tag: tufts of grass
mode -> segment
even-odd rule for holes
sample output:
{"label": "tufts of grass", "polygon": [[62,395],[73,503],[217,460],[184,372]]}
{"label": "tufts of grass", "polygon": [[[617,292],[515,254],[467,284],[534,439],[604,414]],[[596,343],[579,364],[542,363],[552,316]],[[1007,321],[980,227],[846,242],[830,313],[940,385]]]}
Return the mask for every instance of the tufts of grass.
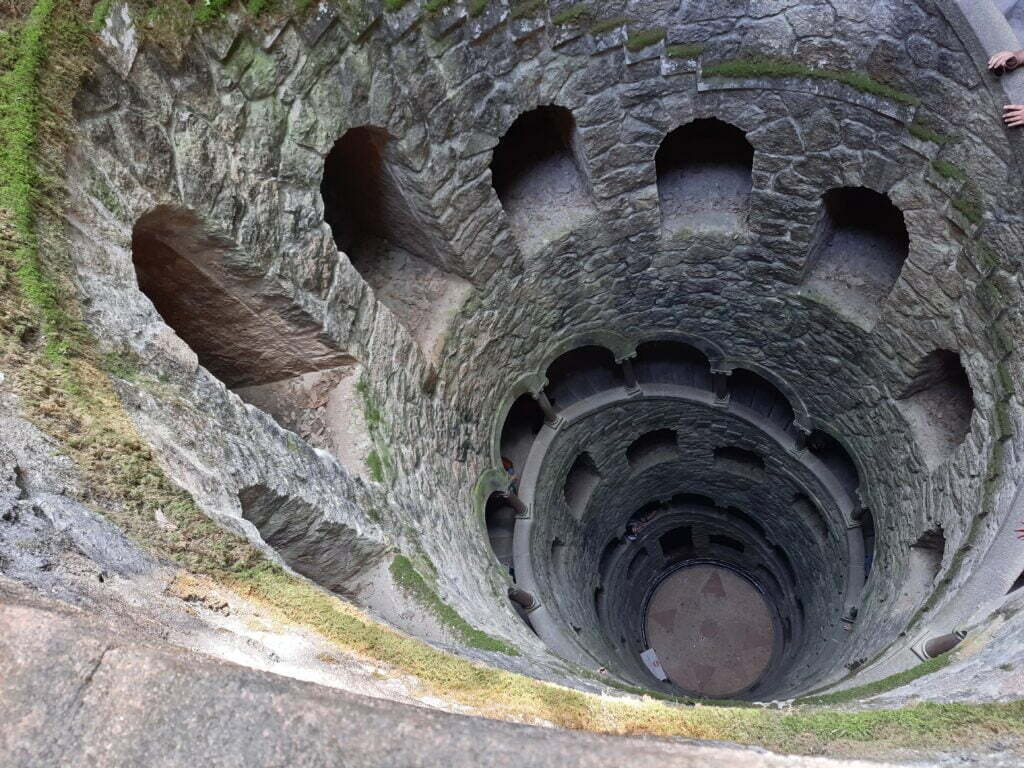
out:
{"label": "tufts of grass", "polygon": [[90,28],[95,32],[102,30],[105,25],[111,4],[113,0],[100,0],[93,9],[90,21]]}
{"label": "tufts of grass", "polygon": [[547,0],[523,0],[511,7],[509,14],[511,19],[515,20],[539,16],[543,10],[547,7]]}
{"label": "tufts of grass", "polygon": [[939,145],[944,145],[950,141],[950,137],[940,132],[918,120],[916,120],[907,126],[909,133],[920,140],[933,143]]}
{"label": "tufts of grass", "polygon": [[663,28],[652,28],[636,31],[630,34],[625,43],[627,50],[634,53],[641,51],[664,40],[666,36],[666,30]]}
{"label": "tufts of grass", "polygon": [[590,26],[588,31],[593,35],[597,36],[602,35],[629,24],[635,21],[632,17],[624,16],[616,16],[609,18],[596,21]]}
{"label": "tufts of grass", "polygon": [[478,17],[484,13],[490,4],[490,0],[469,0],[468,12],[470,16],[474,18]]}
{"label": "tufts of grass", "polygon": [[884,98],[895,102],[913,106],[920,105],[920,100],[915,95],[903,92],[877,81],[865,72],[847,70],[815,69],[795,60],[763,56],[751,56],[717,63],[704,68],[704,76],[742,79],[751,78],[784,78],[791,77],[821,79],[836,81],[854,88],[859,91]]}
{"label": "tufts of grass", "polygon": [[426,0],[423,5],[424,10],[433,15],[451,4],[453,0]]}
{"label": "tufts of grass", "polygon": [[588,3],[578,3],[567,7],[554,14],[551,21],[556,25],[561,26],[578,26],[591,21],[596,14]]}
{"label": "tufts of grass", "polygon": [[691,43],[689,44],[682,44],[670,45],[666,47],[666,57],[673,59],[696,59],[705,51],[705,45],[701,43]]}
{"label": "tufts of grass", "polygon": [[981,223],[983,219],[983,209],[981,203],[976,196],[965,193],[953,199],[952,203],[953,207],[957,210],[971,223],[977,225]]}
{"label": "tufts of grass", "polygon": [[967,180],[967,175],[965,171],[958,166],[943,159],[937,159],[932,162],[933,169],[943,178],[961,182]]}
{"label": "tufts of grass", "polygon": [[389,570],[396,584],[425,608],[431,611],[443,625],[447,627],[466,644],[474,648],[501,653],[511,656],[518,656],[519,652],[509,645],[471,626],[429,586],[407,557],[399,555],[394,558]]}
{"label": "tufts of grass", "polygon": [[925,661],[914,667],[874,682],[829,694],[804,698],[800,700],[800,704],[819,705],[828,705],[848,703],[871,697],[898,688],[926,675],[933,673],[947,666],[951,660],[950,652]]}

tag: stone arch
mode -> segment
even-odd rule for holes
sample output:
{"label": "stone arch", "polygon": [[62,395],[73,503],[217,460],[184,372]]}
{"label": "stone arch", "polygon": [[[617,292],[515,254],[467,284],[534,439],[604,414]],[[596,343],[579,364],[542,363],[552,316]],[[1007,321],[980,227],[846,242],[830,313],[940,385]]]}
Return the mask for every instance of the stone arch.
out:
{"label": "stone arch", "polygon": [[772,382],[752,371],[742,368],[737,368],[728,376],[728,389],[730,396],[730,402],[746,407],[757,413],[766,420],[783,429],[788,429],[795,421],[795,411],[786,395]]}
{"label": "stone arch", "polygon": [[764,482],[767,478],[764,458],[755,452],[737,446],[722,446],[714,449],[714,461],[715,467],[731,474],[746,478],[754,482]]}
{"label": "stone arch", "polygon": [[824,304],[844,318],[866,330],[871,330],[879,318],[882,305],[896,283],[909,252],[910,239],[902,211],[894,205],[889,196],[864,187],[839,187],[827,191],[822,199],[822,208],[806,261],[801,289],[801,294]]}
{"label": "stone arch", "polygon": [[679,458],[679,453],[676,430],[666,428],[652,431],[639,436],[626,449],[627,462],[634,473],[640,473],[658,464]]}
{"label": "stone arch", "polygon": [[358,126],[350,129],[336,141],[326,158],[321,188],[325,220],[330,227],[336,244],[374,292],[376,298],[388,308],[418,343],[428,360],[435,362],[440,355],[448,322],[471,292],[471,286],[463,277],[453,272],[446,261],[446,250],[433,235],[420,216],[410,172],[387,131],[376,126]]}
{"label": "stone arch", "polygon": [[547,381],[545,391],[554,406],[559,410],[563,410],[573,403],[604,391],[622,386],[624,381],[621,370],[611,350],[601,346],[590,345],[575,348],[561,355],[549,364],[545,373]]}
{"label": "stone arch", "polygon": [[807,447],[810,453],[823,463],[845,492],[853,498],[861,484],[861,474],[857,464],[850,452],[846,449],[844,445],[831,434],[821,429],[816,429],[810,433],[807,442]]}
{"label": "stone arch", "polygon": [[913,377],[896,399],[897,407],[909,424],[927,467],[933,469],[945,461],[963,442],[969,432],[975,404],[972,386],[958,354],[949,350],[937,349],[923,356],[915,366]]}
{"label": "stone arch", "polygon": [[561,237],[595,214],[587,169],[574,117],[569,109],[555,105],[544,105],[519,115],[499,141],[494,151],[490,167],[493,187],[506,214],[513,232],[524,251],[533,253],[546,243]]}
{"label": "stone arch", "polygon": [[528,393],[523,393],[515,400],[508,411],[501,429],[499,449],[501,459],[508,458],[513,464],[517,474],[521,474],[536,438],[544,424],[544,415],[535,397]]}
{"label": "stone arch", "polygon": [[749,209],[754,149],[741,129],[715,118],[702,118],[672,130],[662,141],[655,156],[655,160],[663,233],[669,235],[682,231],[734,231],[745,224]]}
{"label": "stone arch", "polygon": [[243,400],[269,413],[278,423],[318,447],[329,450],[352,471],[363,472],[370,443],[357,390],[362,368],[356,358],[329,338],[322,324],[298,302],[288,284],[236,266],[241,260],[232,257],[233,244],[224,237],[210,233],[191,211],[162,205],[137,219],[132,234],[132,260],[140,290],[147,296],[166,324],[195,352],[201,364]]}
{"label": "stone arch", "polygon": [[514,533],[517,517],[517,512],[505,493],[497,492],[489,496],[485,510],[485,520],[489,544],[496,560],[505,568],[511,570],[513,566],[513,547]]}
{"label": "stone arch", "polygon": [[566,476],[563,487],[564,498],[571,514],[577,521],[582,518],[591,497],[601,479],[600,473],[590,454],[582,451],[575,459]]}
{"label": "stone arch", "polygon": [[712,386],[711,364],[705,352],[697,347],[674,340],[652,340],[639,343],[633,364],[637,379],[642,384],[675,384],[710,390]]}
{"label": "stone arch", "polygon": [[811,431],[811,421],[810,412],[802,396],[786,379],[765,366],[748,360],[735,358],[729,358],[722,363],[721,370],[730,374],[738,370],[744,370],[754,374],[762,379],[779,393],[785,399],[793,413],[793,423],[800,429],[807,432]]}

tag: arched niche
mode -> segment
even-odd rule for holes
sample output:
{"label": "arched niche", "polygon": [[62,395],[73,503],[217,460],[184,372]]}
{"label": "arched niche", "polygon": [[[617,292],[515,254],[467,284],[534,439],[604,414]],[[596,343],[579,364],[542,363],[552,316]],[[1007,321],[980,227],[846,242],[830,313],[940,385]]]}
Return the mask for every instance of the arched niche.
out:
{"label": "arched niche", "polygon": [[569,351],[561,355],[550,364],[546,372],[547,384],[545,390],[552,403],[557,409],[562,410],[578,401],[607,390],[623,386],[624,382],[620,366],[616,363],[614,354],[606,348],[595,346],[584,346]]}
{"label": "arched niche", "polygon": [[801,294],[825,305],[844,318],[866,330],[872,330],[880,315],[881,308],[898,278],[909,252],[909,236],[903,214],[886,195],[861,187],[844,187],[828,191],[823,197],[822,210],[807,258],[801,290]]}
{"label": "arched niche", "polygon": [[742,130],[720,120],[712,118],[696,120],[669,133],[659,147],[655,159],[663,231],[667,236],[686,231],[734,231],[744,226],[749,208],[754,150]]}
{"label": "arched niche", "polygon": [[511,571],[513,567],[513,544],[517,513],[515,507],[509,503],[508,497],[503,493],[493,493],[488,499],[485,510],[485,521],[489,543],[496,560],[505,568]]}
{"label": "arched niche", "polygon": [[718,469],[747,479],[756,482],[764,482],[767,478],[764,458],[757,453],[743,448],[732,446],[722,446],[714,449],[714,466]]}
{"label": "arched niche", "polygon": [[739,368],[734,370],[728,378],[728,389],[732,403],[743,406],[753,411],[766,420],[785,430],[794,423],[795,413],[789,400],[783,392],[771,382],[753,371]]}
{"label": "arched niche", "polygon": [[642,384],[673,384],[711,390],[711,366],[706,354],[698,348],[681,342],[655,340],[642,343],[637,347],[637,352],[633,364],[637,379]]}
{"label": "arched niche", "polygon": [[351,471],[365,472],[365,459],[371,448],[357,387],[363,369],[351,354],[330,342],[322,326],[292,295],[289,287],[246,266],[227,239],[211,234],[191,211],[161,206],[137,219],[132,236],[132,259],[140,290],[148,297],[165,323],[195,352],[200,363],[243,400],[269,413],[281,426],[337,456]]}
{"label": "arched niche", "polygon": [[500,446],[501,457],[511,460],[517,474],[521,474],[535,439],[544,424],[544,415],[535,398],[529,394],[522,394],[514,401],[507,415],[501,431]]}
{"label": "arched niche", "polygon": [[626,457],[631,470],[636,473],[642,472],[658,464],[675,460],[680,458],[676,432],[671,429],[659,429],[644,434],[635,439],[626,449]]}
{"label": "arched niche", "polygon": [[574,118],[569,110],[556,105],[545,105],[520,115],[501,139],[494,151],[491,166],[492,183],[518,242],[525,252],[532,253],[545,244],[558,239],[572,231],[582,222],[595,215],[586,167]]}
{"label": "arched niche", "polygon": [[695,552],[692,526],[680,526],[661,535],[658,542],[665,560],[678,560],[693,556]]}
{"label": "arched niche", "polygon": [[330,226],[336,243],[373,291],[377,299],[387,307],[417,341],[427,358],[433,362],[439,357],[448,322],[470,293],[471,285],[449,269],[444,258],[445,251],[425,225],[417,209],[416,189],[390,135],[380,127],[361,126],[350,129],[335,143],[326,159],[321,187],[325,220]]}
{"label": "arched niche", "polygon": [[578,521],[582,518],[591,497],[601,479],[601,476],[595,463],[589,453],[582,452],[577,457],[567,473],[563,488],[565,501],[572,516]]}
{"label": "arched niche", "polygon": [[926,354],[916,365],[911,381],[897,397],[896,404],[909,425],[928,468],[932,469],[944,463],[963,442],[969,432],[975,404],[972,386],[958,354],[949,350],[939,349]]}
{"label": "arched niche", "polygon": [[830,434],[820,429],[813,430],[807,440],[807,450],[825,465],[826,469],[830,472],[846,493],[853,497],[860,485],[860,474],[853,458],[843,445]]}

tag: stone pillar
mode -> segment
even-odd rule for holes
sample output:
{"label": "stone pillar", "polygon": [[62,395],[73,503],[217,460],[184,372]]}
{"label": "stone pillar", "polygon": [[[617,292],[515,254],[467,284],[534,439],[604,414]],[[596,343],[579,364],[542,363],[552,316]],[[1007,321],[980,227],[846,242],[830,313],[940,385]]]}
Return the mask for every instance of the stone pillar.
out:
{"label": "stone pillar", "polygon": [[623,358],[615,361],[620,365],[625,381],[626,394],[630,397],[634,397],[642,395],[642,391],[637,380],[632,360],[636,353],[631,356]]}
{"label": "stone pillar", "polygon": [[795,452],[799,454],[807,452],[808,448],[808,439],[811,432],[805,428],[794,423],[789,426],[788,431],[794,438],[795,446]]}
{"label": "stone pillar", "polygon": [[508,596],[510,600],[518,605],[522,608],[527,611],[535,610],[539,605],[535,598],[531,593],[511,585],[508,589]]}
{"label": "stone pillar", "polygon": [[718,370],[712,370],[712,384],[716,402],[722,404],[727,403],[729,398],[728,383],[728,377],[731,372]]}
{"label": "stone pillar", "polygon": [[545,422],[548,426],[554,429],[558,429],[561,425],[563,420],[557,413],[545,392],[542,390],[532,394],[544,414]]}

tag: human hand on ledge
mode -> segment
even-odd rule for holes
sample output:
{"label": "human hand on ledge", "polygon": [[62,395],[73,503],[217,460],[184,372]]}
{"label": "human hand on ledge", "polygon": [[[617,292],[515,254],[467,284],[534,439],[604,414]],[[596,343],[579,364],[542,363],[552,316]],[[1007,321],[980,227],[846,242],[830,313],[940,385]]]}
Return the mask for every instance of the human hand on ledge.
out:
{"label": "human hand on ledge", "polygon": [[1024,105],[1018,104],[1004,105],[1004,121],[1008,127],[1019,127],[1024,126]]}
{"label": "human hand on ledge", "polygon": [[1024,58],[1024,51],[1002,51],[995,54],[989,59],[988,68],[998,74],[1016,69]]}

